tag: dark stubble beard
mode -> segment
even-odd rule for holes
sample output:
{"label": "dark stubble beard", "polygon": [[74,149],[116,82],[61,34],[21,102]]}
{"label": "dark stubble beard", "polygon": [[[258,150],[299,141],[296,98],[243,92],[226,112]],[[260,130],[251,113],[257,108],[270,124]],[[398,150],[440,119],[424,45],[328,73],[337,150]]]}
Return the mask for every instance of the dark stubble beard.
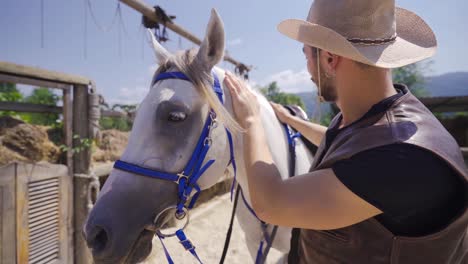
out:
{"label": "dark stubble beard", "polygon": [[335,84],[334,79],[325,75],[325,71],[320,63],[320,86],[319,88],[318,80],[312,79],[312,80],[320,91],[317,91],[318,95],[318,96],[322,96],[325,102],[336,102],[338,98],[337,97],[336,87]]}

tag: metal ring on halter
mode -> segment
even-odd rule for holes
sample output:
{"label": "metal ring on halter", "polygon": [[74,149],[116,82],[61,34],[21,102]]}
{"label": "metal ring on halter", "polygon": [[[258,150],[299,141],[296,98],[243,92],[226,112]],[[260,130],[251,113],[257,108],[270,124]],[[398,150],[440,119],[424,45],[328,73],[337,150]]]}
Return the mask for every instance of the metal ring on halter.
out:
{"label": "metal ring on halter", "polygon": [[[186,222],[182,228],[178,230],[185,230],[188,225],[190,221],[189,212],[187,208],[183,207],[183,211],[185,215],[186,219]],[[167,208],[162,211],[156,216],[154,220],[154,224],[156,224],[158,219],[167,211],[172,209],[177,210],[177,206],[172,206]],[[159,228],[158,230],[156,230],[157,235],[160,237],[166,238],[167,237],[172,237],[176,236],[176,233],[168,234],[163,234]],[[182,220],[180,219],[179,219],[177,220]]]}
{"label": "metal ring on halter", "polygon": [[212,142],[212,139],[210,138],[206,138],[204,142],[204,146],[211,146]]}

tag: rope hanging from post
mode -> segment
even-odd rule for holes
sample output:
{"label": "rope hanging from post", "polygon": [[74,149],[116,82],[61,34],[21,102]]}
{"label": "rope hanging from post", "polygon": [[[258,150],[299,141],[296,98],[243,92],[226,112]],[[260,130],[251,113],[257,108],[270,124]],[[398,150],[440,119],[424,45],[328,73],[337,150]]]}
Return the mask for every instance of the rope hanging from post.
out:
{"label": "rope hanging from post", "polygon": [[166,26],[167,23],[172,23],[172,20],[176,18],[176,16],[171,15],[167,15],[165,11],[159,6],[154,6],[156,16],[161,23],[155,22],[147,17],[143,15],[142,18],[142,22],[143,26],[149,29],[153,29],[154,31],[155,36],[158,41],[162,43],[166,42],[169,40],[167,31]]}
{"label": "rope hanging from post", "polygon": [[88,9],[93,22],[94,22],[95,26],[101,31],[106,33],[110,31],[116,23],[118,19],[120,8],[120,2],[118,2],[111,22],[109,26],[104,26],[100,23],[99,22],[96,15],[95,15],[91,1],[92,0],[84,0],[85,2],[85,9]]}
{"label": "rope hanging from post", "polygon": [[41,3],[41,48],[44,48],[44,0],[41,0],[40,5]]}

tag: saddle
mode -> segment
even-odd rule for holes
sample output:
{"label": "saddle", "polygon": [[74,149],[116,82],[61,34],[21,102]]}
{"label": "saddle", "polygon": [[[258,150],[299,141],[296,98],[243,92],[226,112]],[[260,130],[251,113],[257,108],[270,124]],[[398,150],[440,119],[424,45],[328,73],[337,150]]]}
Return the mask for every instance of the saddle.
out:
{"label": "saddle", "polygon": [[[310,120],[309,119],[307,114],[300,106],[294,105],[283,105],[292,115],[300,118],[306,121]],[[308,150],[314,155],[316,154],[318,147],[311,142],[307,139],[301,134],[300,138]],[[297,132],[294,128],[290,127],[296,132]]]}

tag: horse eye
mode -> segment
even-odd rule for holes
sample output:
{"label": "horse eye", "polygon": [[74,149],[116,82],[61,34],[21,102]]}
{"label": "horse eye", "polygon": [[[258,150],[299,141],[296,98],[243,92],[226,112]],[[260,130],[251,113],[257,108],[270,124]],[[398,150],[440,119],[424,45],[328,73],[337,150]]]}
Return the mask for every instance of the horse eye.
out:
{"label": "horse eye", "polygon": [[168,120],[172,122],[180,122],[185,120],[187,116],[187,114],[183,112],[171,112],[170,114],[169,112]]}

